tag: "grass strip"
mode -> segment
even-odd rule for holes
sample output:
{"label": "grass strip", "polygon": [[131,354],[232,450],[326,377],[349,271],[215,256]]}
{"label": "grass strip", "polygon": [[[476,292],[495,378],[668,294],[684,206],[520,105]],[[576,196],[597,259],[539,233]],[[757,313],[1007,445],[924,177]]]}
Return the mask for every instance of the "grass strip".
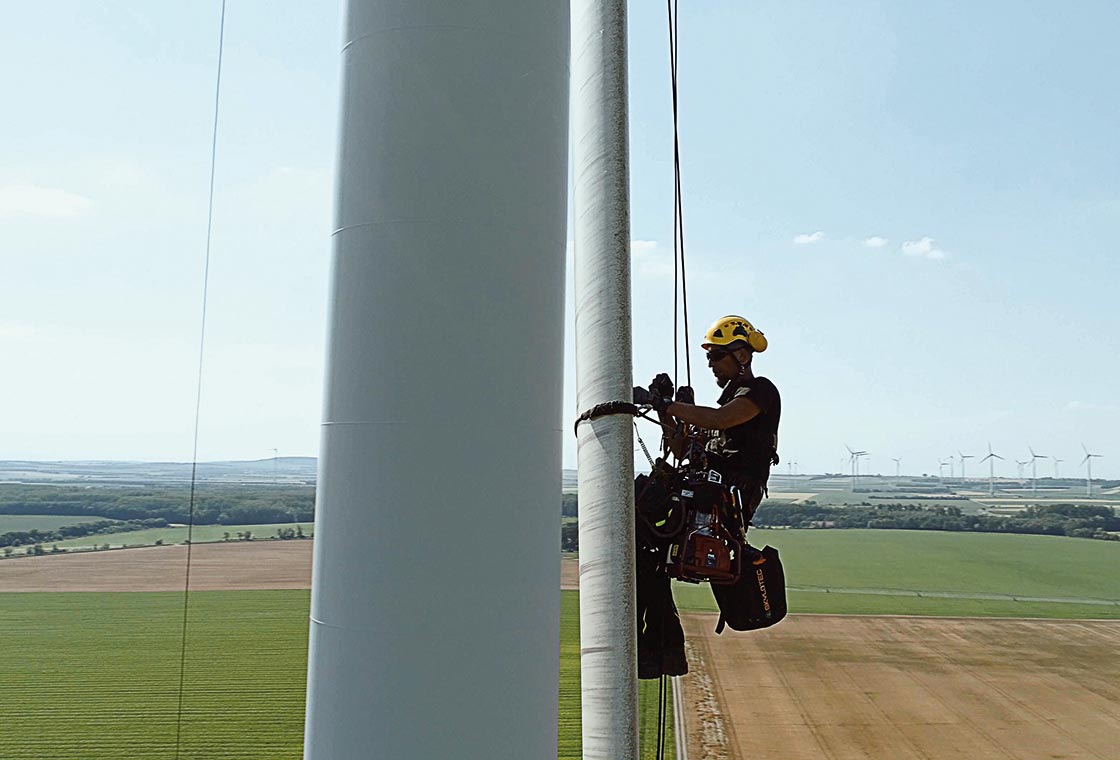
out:
{"label": "grass strip", "polygon": [[[0,643],[0,757],[5,760],[56,757],[78,760],[117,758],[174,759],[182,605],[181,593],[0,593],[0,617],[5,623]],[[181,760],[298,760],[302,755],[306,679],[309,594],[306,590],[277,591],[197,592],[191,595]],[[559,656],[559,759],[577,760],[581,754],[578,592],[562,592],[561,641]],[[642,757],[652,757],[656,741],[657,681],[646,681],[640,686]],[[672,758],[672,714],[668,739]]]}

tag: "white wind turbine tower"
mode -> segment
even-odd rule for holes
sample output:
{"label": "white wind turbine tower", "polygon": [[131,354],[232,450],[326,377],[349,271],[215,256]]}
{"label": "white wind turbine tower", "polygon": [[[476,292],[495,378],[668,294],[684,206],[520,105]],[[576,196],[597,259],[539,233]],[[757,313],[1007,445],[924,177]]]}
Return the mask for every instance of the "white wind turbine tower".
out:
{"label": "white wind turbine tower", "polygon": [[867,456],[869,452],[865,451],[855,451],[845,444],[845,448],[849,451],[849,461],[852,471],[853,492],[857,486],[858,488],[858,470],[859,458],[863,456]]}
{"label": "white wind turbine tower", "polygon": [[965,460],[969,458],[975,458],[974,455],[966,455],[958,451],[960,459],[961,469],[961,479],[964,480],[966,476],[965,475]]}
{"label": "white wind turbine tower", "polygon": [[1059,474],[1059,464],[1065,460],[1055,457],[1053,457],[1055,475],[1054,476],[1055,480],[1059,479],[1060,475]]}
{"label": "white wind turbine tower", "polygon": [[994,460],[997,459],[1003,460],[1004,458],[993,452],[989,441],[988,446],[988,454],[980,462],[989,461],[989,468],[990,472],[989,479],[989,495],[994,495]]}
{"label": "white wind turbine tower", "polygon": [[950,455],[947,461],[948,466],[950,470],[950,479],[955,478],[955,460],[953,456],[954,455]]}
{"label": "white wind turbine tower", "polygon": [[1036,465],[1037,459],[1044,458],[1050,458],[1046,455],[1039,455],[1034,452],[1032,447],[1027,446],[1031,454],[1031,458],[1030,462],[1032,467],[1032,494],[1037,494],[1037,478]]}
{"label": "white wind turbine tower", "polygon": [[900,466],[901,458],[891,458],[896,464],[896,478],[900,477]]}
{"label": "white wind turbine tower", "polygon": [[946,461],[938,460],[939,468],[939,480],[943,482],[943,475],[944,467],[950,465],[950,462]]}
{"label": "white wind turbine tower", "polygon": [[1102,455],[1090,453],[1083,443],[1082,446],[1085,453],[1085,457],[1081,463],[1087,466],[1087,496],[1092,497],[1092,485],[1091,462],[1091,458],[1101,458]]}
{"label": "white wind turbine tower", "polygon": [[1016,463],[1018,470],[1018,478],[1023,481],[1024,477],[1024,469],[1026,465],[1030,463],[1031,460],[1026,460],[1021,462],[1016,459]]}

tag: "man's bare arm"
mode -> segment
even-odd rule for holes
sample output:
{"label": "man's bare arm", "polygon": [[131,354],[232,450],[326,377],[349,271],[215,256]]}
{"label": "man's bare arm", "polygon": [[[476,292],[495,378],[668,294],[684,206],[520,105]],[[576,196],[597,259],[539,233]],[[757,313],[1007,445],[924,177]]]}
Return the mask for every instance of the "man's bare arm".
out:
{"label": "man's bare arm", "polygon": [[675,402],[671,403],[665,410],[667,414],[685,422],[707,430],[723,430],[743,424],[761,413],[761,409],[753,400],[741,395],[721,407],[715,408]]}

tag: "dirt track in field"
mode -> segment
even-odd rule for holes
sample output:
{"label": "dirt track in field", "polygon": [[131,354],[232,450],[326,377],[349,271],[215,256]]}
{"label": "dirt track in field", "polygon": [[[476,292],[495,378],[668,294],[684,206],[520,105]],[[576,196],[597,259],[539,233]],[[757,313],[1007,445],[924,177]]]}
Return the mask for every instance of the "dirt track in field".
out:
{"label": "dirt track in field", "polygon": [[793,615],[769,631],[714,635],[716,615],[691,613],[684,616],[691,672],[684,680],[685,703],[695,706],[686,716],[690,760],[814,760],[988,758],[1003,760],[1117,760],[1120,748],[1120,621],[1059,621]]}
{"label": "dirt track in field", "polygon": [[[0,591],[36,592],[45,591],[182,591],[184,587],[187,546],[168,546],[24,557],[0,561]],[[296,589],[310,588],[312,540],[195,544],[191,555],[190,590],[213,590]]]}

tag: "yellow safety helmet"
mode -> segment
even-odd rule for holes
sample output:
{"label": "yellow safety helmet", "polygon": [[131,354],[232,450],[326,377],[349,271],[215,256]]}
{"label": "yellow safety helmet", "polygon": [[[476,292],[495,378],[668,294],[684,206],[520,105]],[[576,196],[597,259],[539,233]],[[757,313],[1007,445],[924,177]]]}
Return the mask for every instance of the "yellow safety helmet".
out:
{"label": "yellow safety helmet", "polygon": [[745,343],[752,351],[761,352],[766,350],[768,342],[763,333],[752,326],[745,318],[735,315],[728,315],[716,320],[706,332],[704,342],[701,347],[706,350],[714,346],[727,346],[740,341]]}

